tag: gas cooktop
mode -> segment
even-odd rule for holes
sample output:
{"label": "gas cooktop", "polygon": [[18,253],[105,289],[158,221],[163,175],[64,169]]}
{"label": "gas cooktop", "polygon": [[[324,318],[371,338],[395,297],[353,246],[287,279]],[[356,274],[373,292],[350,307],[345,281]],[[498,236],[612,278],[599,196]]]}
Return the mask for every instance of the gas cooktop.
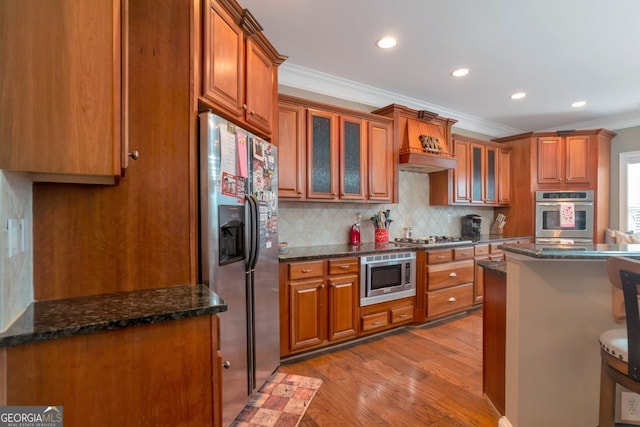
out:
{"label": "gas cooktop", "polygon": [[394,242],[397,245],[407,246],[422,247],[435,247],[444,245],[457,244],[469,244],[473,242],[470,240],[458,237],[440,236],[429,236],[427,237],[396,238]]}

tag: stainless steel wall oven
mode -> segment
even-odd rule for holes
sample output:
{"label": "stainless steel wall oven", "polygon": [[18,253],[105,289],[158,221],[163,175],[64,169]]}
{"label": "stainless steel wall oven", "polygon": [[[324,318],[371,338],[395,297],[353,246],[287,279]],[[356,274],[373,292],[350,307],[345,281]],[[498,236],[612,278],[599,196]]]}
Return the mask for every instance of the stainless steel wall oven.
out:
{"label": "stainless steel wall oven", "polygon": [[584,244],[593,243],[594,223],[594,193],[592,189],[582,191],[536,191],[535,234],[536,243],[543,244],[561,244],[565,243]]}

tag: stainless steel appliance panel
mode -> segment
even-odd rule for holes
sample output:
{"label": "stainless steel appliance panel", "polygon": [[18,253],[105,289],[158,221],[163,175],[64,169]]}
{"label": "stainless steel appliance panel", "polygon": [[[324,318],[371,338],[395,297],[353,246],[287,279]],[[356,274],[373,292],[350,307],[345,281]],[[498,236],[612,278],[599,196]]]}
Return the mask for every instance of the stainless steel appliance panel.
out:
{"label": "stainless steel appliance panel", "polygon": [[[565,242],[573,240],[587,243],[593,241],[594,225],[594,193],[590,191],[536,191],[535,232],[536,242],[548,243],[561,240]],[[567,204],[572,205],[574,213],[574,222],[572,226],[562,225],[560,209]]]}

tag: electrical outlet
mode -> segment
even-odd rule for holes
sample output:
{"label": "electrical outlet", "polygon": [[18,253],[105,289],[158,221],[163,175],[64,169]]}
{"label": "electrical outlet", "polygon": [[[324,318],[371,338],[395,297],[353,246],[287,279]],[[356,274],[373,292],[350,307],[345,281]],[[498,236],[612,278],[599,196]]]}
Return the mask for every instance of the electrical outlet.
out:
{"label": "electrical outlet", "polygon": [[451,214],[447,214],[446,218],[447,224],[451,224]]}
{"label": "electrical outlet", "polygon": [[622,421],[640,421],[640,394],[629,392],[621,392],[621,411],[620,416]]}

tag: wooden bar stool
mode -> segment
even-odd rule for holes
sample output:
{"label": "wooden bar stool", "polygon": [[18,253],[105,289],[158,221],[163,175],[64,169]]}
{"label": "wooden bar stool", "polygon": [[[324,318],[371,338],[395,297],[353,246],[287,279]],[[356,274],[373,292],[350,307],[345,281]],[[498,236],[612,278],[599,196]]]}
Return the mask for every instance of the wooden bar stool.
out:
{"label": "wooden bar stool", "polygon": [[599,427],[614,427],[616,386],[617,383],[633,392],[640,393],[640,317],[638,303],[638,299],[640,283],[640,261],[629,258],[614,257],[609,259],[607,264],[609,278],[613,286],[622,289],[624,297],[624,304],[626,319],[626,328],[610,330],[602,333],[600,337],[601,354],[602,360],[600,394]]}

